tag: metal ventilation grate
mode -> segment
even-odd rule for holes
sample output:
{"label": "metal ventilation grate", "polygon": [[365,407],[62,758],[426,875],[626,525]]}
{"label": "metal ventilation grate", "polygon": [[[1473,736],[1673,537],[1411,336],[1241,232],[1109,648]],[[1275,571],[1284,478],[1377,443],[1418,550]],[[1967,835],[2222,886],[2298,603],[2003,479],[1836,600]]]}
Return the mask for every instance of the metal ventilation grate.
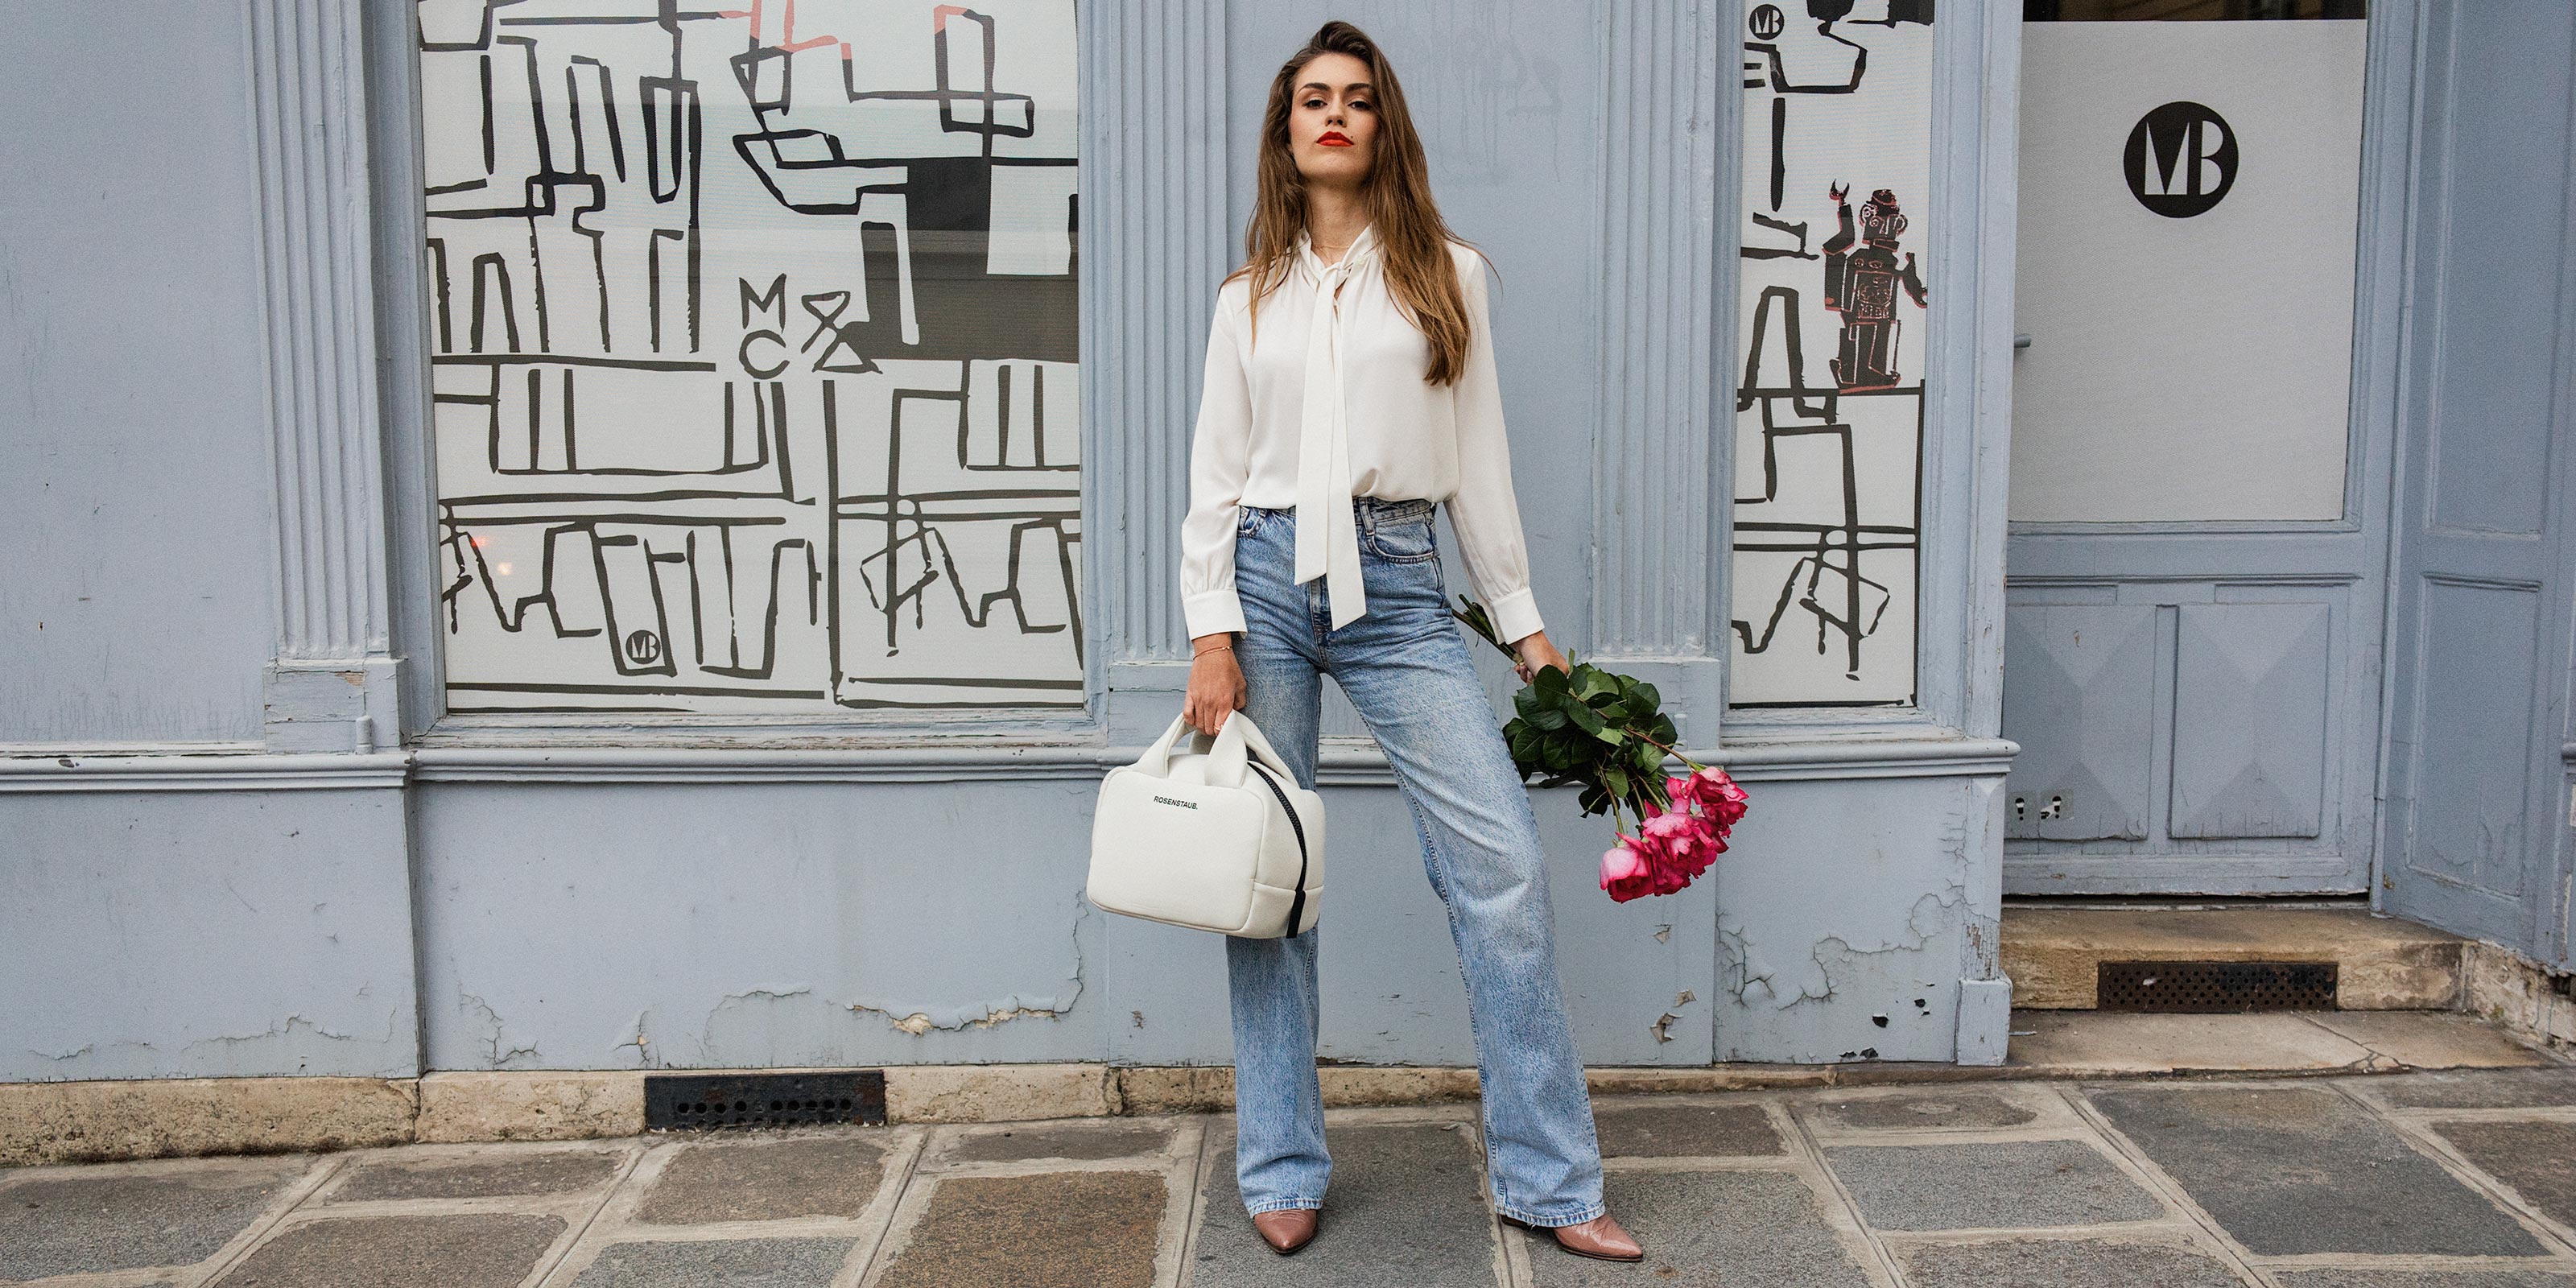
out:
{"label": "metal ventilation grate", "polygon": [[2337,1008],[2338,966],[2332,962],[2105,961],[2098,965],[2097,1008],[2106,1011],[2177,1013],[2224,1013],[2276,1010],[2324,1010]]}
{"label": "metal ventilation grate", "polygon": [[881,1069],[844,1072],[791,1074],[648,1074],[645,1080],[645,1121],[647,1129],[705,1129],[836,1123],[882,1124],[886,1122],[885,1076]]}

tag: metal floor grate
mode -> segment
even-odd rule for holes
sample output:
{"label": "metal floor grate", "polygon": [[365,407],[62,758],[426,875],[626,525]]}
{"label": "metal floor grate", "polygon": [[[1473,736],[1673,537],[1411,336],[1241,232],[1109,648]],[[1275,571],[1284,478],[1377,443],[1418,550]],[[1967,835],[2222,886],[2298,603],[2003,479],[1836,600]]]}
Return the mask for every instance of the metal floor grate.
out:
{"label": "metal floor grate", "polygon": [[2277,1010],[2328,1010],[2337,1008],[2338,964],[2330,962],[2105,961],[2098,966],[2096,1007],[2104,1011],[2175,1013],[2226,1013]]}
{"label": "metal floor grate", "polygon": [[881,1069],[843,1072],[791,1074],[652,1074],[645,1077],[645,1122],[647,1129],[704,1129],[839,1123],[885,1124],[886,1120],[885,1076]]}

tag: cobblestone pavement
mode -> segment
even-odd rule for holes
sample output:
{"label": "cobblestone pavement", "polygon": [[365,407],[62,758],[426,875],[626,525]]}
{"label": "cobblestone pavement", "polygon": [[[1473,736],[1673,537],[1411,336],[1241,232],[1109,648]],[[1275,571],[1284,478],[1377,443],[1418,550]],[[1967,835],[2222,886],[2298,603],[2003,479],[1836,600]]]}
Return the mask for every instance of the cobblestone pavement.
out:
{"label": "cobblestone pavement", "polygon": [[1335,1111],[1328,1120],[1336,1170],[1317,1242],[1285,1259],[1259,1246],[1233,1192],[1230,1119],[1214,1116],[651,1136],[615,1141],[407,1147],[318,1156],[163,1161],[0,1171],[0,1281],[65,1287],[376,1288],[877,1288],[1170,1285],[1721,1285],[1737,1288],[2085,1288],[2090,1285],[2154,1288],[2576,1288],[2576,1067],[2309,1079],[1996,1082],[1597,1099],[1612,1208],[1649,1249],[1643,1267],[1581,1261],[1486,1214],[1473,1105]]}

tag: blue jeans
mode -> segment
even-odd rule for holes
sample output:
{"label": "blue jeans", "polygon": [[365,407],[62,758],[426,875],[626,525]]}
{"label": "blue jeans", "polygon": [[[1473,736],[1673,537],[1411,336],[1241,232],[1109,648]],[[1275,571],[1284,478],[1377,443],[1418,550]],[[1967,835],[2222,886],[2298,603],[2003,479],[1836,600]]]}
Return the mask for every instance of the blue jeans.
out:
{"label": "blue jeans", "polygon": [[[1367,613],[1333,630],[1323,580],[1294,584],[1294,510],[1243,507],[1238,524],[1234,569],[1247,629],[1236,651],[1247,685],[1246,711],[1306,787],[1315,784],[1322,675],[1335,679],[1382,747],[1415,820],[1430,884],[1445,903],[1468,997],[1480,1072],[1483,1136],[1496,1210],[1540,1227],[1573,1224],[1603,1214],[1601,1165],[1588,1092],[1568,1021],[1554,955],[1545,858],[1531,803],[1470,660],[1468,631],[1449,616],[1430,501],[1359,499],[1356,507]],[[1330,1173],[1315,1055],[1319,1021],[1317,935],[1335,916],[1330,895],[1317,928],[1287,939],[1227,938],[1238,1113],[1237,1178],[1248,1211],[1320,1207]],[[1328,881],[1347,901],[1356,884],[1346,874]]]}

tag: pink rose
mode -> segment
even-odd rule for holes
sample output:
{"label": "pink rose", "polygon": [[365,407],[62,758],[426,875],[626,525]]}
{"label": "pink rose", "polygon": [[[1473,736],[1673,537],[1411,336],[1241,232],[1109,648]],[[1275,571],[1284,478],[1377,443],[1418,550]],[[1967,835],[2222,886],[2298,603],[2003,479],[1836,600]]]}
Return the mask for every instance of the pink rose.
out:
{"label": "pink rose", "polygon": [[1677,865],[1686,865],[1700,856],[1713,836],[1706,819],[1687,813],[1669,812],[1647,819],[1640,831],[1659,842],[1666,857]]}
{"label": "pink rose", "polygon": [[1632,880],[1647,869],[1647,862],[1643,856],[1623,843],[1605,852],[1600,864],[1600,888],[1610,890],[1615,883]]}
{"label": "pink rose", "polygon": [[1749,800],[1747,793],[1721,767],[1709,766],[1694,774],[1694,795],[1704,811],[1714,817],[1721,829],[1730,828],[1746,814]]}
{"label": "pink rose", "polygon": [[1625,902],[1646,894],[1657,893],[1659,863],[1656,856],[1657,844],[1645,838],[1618,834],[1622,844],[1603,855],[1602,887],[1617,902]]}

